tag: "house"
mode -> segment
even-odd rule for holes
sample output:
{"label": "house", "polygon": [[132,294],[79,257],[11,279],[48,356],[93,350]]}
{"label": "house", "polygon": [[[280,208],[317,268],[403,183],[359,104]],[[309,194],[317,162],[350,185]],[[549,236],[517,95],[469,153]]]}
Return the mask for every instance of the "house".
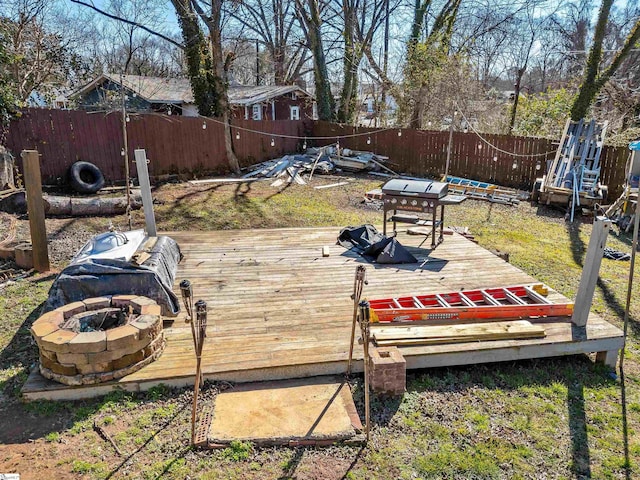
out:
{"label": "house", "polygon": [[[154,112],[187,116],[198,116],[198,110],[195,104],[189,80],[181,78],[163,78],[132,75],[103,74],[69,96],[78,108],[95,111],[121,108],[122,96],[123,86],[127,110],[141,112]],[[257,121],[270,120],[301,120],[315,118],[316,109],[313,97],[306,91],[297,85],[277,86],[244,86],[233,81],[227,90],[234,118],[252,119]]]}

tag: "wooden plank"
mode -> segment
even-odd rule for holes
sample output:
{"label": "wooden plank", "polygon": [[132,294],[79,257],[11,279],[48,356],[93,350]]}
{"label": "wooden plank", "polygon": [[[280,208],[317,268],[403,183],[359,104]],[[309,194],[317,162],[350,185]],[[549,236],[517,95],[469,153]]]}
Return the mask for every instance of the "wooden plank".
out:
{"label": "wooden plank", "polygon": [[[202,361],[204,378],[240,382],[342,373],[346,370],[352,311],[351,295],[355,266],[364,262],[360,257],[336,246],[330,257],[322,257],[322,247],[334,244],[340,227],[292,228],[242,231],[172,232],[185,257],[179,266],[175,286],[184,278],[192,279],[195,299],[203,298],[209,306],[209,323]],[[537,281],[459,235],[451,235],[438,248],[438,261],[420,268],[405,265],[368,268],[365,295],[371,299],[416,295],[416,284],[423,294],[533,283]],[[451,365],[588,352],[609,352],[621,347],[621,331],[592,313],[581,336],[567,319],[549,318],[530,320],[532,326],[545,330],[545,338],[503,339],[434,345],[406,345],[400,347],[409,368],[446,364]],[[31,376],[24,388],[25,398],[83,398],[118,387],[138,392],[161,383],[179,386],[192,385],[195,364],[190,328],[181,313],[166,331],[167,345],[160,359],[141,370],[108,385],[73,389]],[[399,240],[414,252],[425,252],[417,247],[421,239],[400,233]],[[356,345],[354,371],[362,371],[362,348]],[[567,300],[551,289],[548,298],[556,303]]]}
{"label": "wooden plank", "polygon": [[23,150],[22,155],[24,174],[31,241],[33,249],[33,260],[34,268],[39,272],[45,272],[50,269],[49,260],[44,208],[40,168],[40,157],[38,152],[34,150]]}

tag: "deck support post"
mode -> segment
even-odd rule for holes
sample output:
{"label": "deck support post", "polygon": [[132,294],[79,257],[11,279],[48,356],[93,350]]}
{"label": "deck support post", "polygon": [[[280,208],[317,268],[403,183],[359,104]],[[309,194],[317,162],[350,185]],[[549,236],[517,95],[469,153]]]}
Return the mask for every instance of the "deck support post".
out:
{"label": "deck support post", "polygon": [[618,357],[618,350],[612,350],[610,351],[602,351],[596,353],[596,362],[602,364],[615,370],[616,368]]}
{"label": "deck support post", "polygon": [[580,283],[576,297],[574,310],[571,321],[577,326],[584,326],[586,325],[597,281],[609,230],[612,224],[611,220],[603,216],[597,216],[594,221],[590,240],[585,258],[583,264],[583,268]]}

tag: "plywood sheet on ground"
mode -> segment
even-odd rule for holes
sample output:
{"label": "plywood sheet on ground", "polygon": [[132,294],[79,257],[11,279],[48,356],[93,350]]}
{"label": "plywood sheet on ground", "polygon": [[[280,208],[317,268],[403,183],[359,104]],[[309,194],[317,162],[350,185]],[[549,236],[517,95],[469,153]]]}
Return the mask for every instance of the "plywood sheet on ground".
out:
{"label": "plywood sheet on ground", "polygon": [[[187,278],[193,283],[195,299],[203,299],[208,303],[209,319],[202,361],[204,378],[243,382],[338,374],[345,371],[351,330],[353,281],[356,265],[366,264],[368,284],[364,289],[364,297],[384,298],[533,283],[537,280],[456,233],[447,237],[433,252],[423,238],[399,233],[398,238],[420,262],[410,265],[373,265],[335,243],[341,227],[197,232],[167,232],[180,244],[184,257],[178,269],[174,290],[179,295],[178,282]],[[543,325],[547,337],[536,339],[490,341],[443,345],[402,347],[408,369],[614,350],[621,347],[622,331],[592,313],[585,329],[575,329],[566,319],[548,318],[532,321]],[[182,313],[166,331],[167,345],[160,359],[137,372],[105,386],[70,388],[45,380],[35,371],[22,389],[25,398],[77,398],[102,394],[114,388],[141,390],[163,383],[176,386],[193,384],[195,358],[189,325]],[[362,371],[362,347],[356,344],[354,371]],[[549,299],[556,302],[566,300],[556,292],[550,291]],[[329,246],[329,257],[323,257],[323,246]]]}
{"label": "plywood sheet on ground", "polygon": [[215,398],[214,413],[208,436],[209,442],[213,444],[226,444],[234,440],[251,441],[260,444],[287,444],[291,441],[337,441],[351,439],[363,429],[358,417],[348,384],[332,378],[317,377],[312,379],[291,380],[245,384],[221,393]]}

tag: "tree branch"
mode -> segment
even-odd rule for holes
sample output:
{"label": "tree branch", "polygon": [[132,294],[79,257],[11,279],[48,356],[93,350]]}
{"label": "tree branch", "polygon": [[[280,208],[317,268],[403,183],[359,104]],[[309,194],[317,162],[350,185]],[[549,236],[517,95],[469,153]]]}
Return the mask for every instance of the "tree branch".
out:
{"label": "tree branch", "polygon": [[69,0],[73,3],[85,6],[99,13],[104,16],[136,27],[160,38],[166,41],[183,50],[185,49],[184,45],[174,40],[169,37],[151,29],[143,25],[133,21],[112,14],[101,9],[97,7],[91,3],[87,3],[81,0]]}

